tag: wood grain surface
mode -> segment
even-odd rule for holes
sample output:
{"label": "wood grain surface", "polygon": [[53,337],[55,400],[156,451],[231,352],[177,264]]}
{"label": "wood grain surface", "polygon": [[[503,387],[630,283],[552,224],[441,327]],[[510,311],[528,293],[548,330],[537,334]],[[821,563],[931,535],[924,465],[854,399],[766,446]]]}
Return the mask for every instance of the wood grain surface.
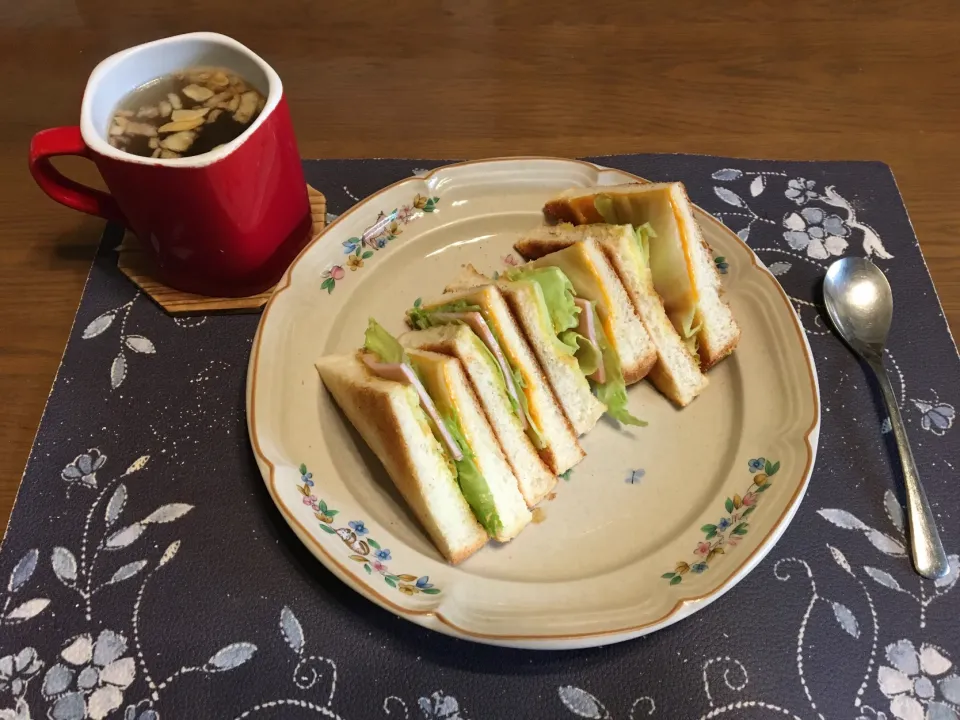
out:
{"label": "wood grain surface", "polygon": [[[960,330],[960,157],[960,4],[952,0],[909,3],[898,0],[746,0],[736,3],[618,0],[596,3],[531,0],[352,1],[274,0],[268,4],[210,0],[183,3],[148,0],[122,4],[105,0],[37,0],[0,3],[0,60],[4,99],[0,120],[0,390],[5,406],[0,418],[0,441],[8,454],[0,473],[0,527],[5,525],[103,224],[53,203],[32,183],[25,163],[30,135],[42,128],[76,123],[86,77],[99,60],[122,48],[159,37],[201,29],[221,31],[252,47],[277,69],[284,82],[304,157],[477,157],[513,154],[583,155],[634,152],[682,152],[765,158],[884,160],[894,170],[949,319]],[[80,159],[57,164],[79,181],[97,183],[93,166]]]}

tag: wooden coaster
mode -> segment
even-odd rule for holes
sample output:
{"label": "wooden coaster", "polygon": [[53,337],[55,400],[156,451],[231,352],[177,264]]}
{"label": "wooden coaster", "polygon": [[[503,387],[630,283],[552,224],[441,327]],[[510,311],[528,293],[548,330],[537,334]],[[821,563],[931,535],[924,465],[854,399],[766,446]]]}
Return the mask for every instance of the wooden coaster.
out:
{"label": "wooden coaster", "polygon": [[[154,277],[152,266],[143,252],[139,240],[127,230],[119,249],[118,268],[168,313],[172,315],[238,312],[250,312],[258,310],[266,304],[273,292],[272,288],[253,296],[237,298],[222,298],[197,295],[170,288]],[[307,184],[313,227],[312,236],[316,235],[326,226],[326,206],[325,195]]]}

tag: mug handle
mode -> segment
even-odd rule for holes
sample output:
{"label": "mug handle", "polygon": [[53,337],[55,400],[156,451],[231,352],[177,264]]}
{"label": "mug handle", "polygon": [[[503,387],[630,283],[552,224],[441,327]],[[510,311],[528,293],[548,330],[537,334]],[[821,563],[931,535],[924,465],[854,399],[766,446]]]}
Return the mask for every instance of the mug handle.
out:
{"label": "mug handle", "polygon": [[115,199],[108,193],[100,191],[67,178],[52,165],[50,158],[55,156],[74,155],[91,159],[90,151],[83,140],[80,128],[76,126],[65,126],[40,131],[32,138],[29,153],[29,165],[31,174],[42,190],[52,199],[70,208],[124,225],[128,224]]}

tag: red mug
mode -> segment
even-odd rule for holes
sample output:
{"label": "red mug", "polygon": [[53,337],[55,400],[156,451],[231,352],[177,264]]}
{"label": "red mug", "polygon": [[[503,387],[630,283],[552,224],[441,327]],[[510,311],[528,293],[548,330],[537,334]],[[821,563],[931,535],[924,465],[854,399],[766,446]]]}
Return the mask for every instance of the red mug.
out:
{"label": "red mug", "polygon": [[[202,32],[169,37],[125,50],[102,61],[91,73],[82,101],[80,125],[39,131],[31,141],[29,161],[31,173],[42,190],[63,205],[124,225],[136,234],[164,284],[196,294],[237,297],[258,293],[274,285],[310,237],[312,225],[305,182],[288,107],[279,76],[264,60],[235,40],[219,34]],[[128,92],[163,75],[197,66],[224,66],[266,95],[265,107],[255,121],[238,138],[205,154],[177,159],[154,159],[131,154],[109,145],[108,131],[115,108]],[[110,192],[104,193],[66,178],[51,165],[50,157],[75,154],[94,161]]]}

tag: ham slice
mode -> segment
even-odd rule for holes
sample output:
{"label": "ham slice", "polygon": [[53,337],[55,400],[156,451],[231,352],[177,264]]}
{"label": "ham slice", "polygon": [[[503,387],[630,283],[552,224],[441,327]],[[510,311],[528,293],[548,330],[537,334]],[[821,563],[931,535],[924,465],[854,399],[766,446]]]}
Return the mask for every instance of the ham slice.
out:
{"label": "ham slice", "polygon": [[[518,392],[511,369],[492,331],[480,312],[472,311],[468,312],[438,312],[431,315],[432,320],[439,323],[445,323],[462,322],[471,328],[493,355],[501,370],[505,381],[507,392],[514,404],[520,408]],[[528,426],[528,422],[523,412],[517,414],[525,431]]]}
{"label": "ham slice", "polygon": [[379,362],[373,354],[365,353],[362,357],[362,361],[373,374],[383,379],[413,386],[418,395],[421,406],[439,432],[442,442],[453,459],[457,461],[463,460],[463,454],[443,422],[435,405],[411,367],[405,363],[387,363]]}
{"label": "ham slice", "polygon": [[[575,298],[574,303],[580,308],[578,329],[578,333],[583,336],[597,347],[599,348],[595,323],[595,314],[592,302],[579,298]],[[603,384],[606,382],[604,365],[601,359],[597,369],[589,378],[599,384]]]}

